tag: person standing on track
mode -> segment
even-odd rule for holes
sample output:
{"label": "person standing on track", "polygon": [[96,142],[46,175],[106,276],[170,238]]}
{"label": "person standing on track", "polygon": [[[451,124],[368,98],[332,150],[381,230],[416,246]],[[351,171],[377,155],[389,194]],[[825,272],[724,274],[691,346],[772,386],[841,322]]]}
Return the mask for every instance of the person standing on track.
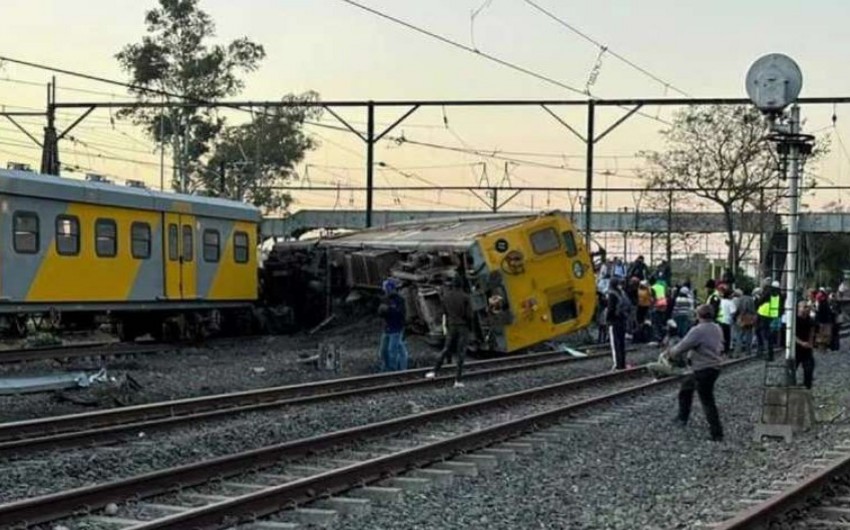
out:
{"label": "person standing on track", "polygon": [[612,351],[613,365],[612,369],[618,370],[622,370],[626,368],[625,346],[625,339],[627,323],[631,312],[630,302],[622,289],[620,278],[613,278],[610,285],[607,300],[606,318],[609,328],[609,334]]}
{"label": "person standing on track", "polygon": [[796,343],[794,373],[796,382],[796,372],[798,367],[802,365],[803,371],[803,384],[808,389],[812,389],[813,375],[815,366],[815,362],[813,352],[813,346],[815,335],[815,323],[811,317],[811,308],[808,302],[802,300],[797,307],[796,334]]}
{"label": "person standing on track", "polygon": [[446,325],[447,331],[444,348],[434,369],[424,376],[429,379],[434,378],[445,361],[451,362],[452,357],[456,355],[457,361],[457,369],[454,386],[458,388],[464,386],[461,380],[467,344],[472,327],[472,315],[470,297],[463,289],[462,277],[455,275],[451,281],[450,288],[443,293],[442,300],[443,308],[446,319]]}
{"label": "person standing on track", "polygon": [[386,297],[385,301],[379,306],[378,313],[385,321],[384,331],[381,338],[380,347],[381,371],[387,371],[406,370],[408,363],[408,354],[403,335],[406,322],[406,312],[404,300],[398,292],[398,284],[392,277],[383,282],[382,287]]}
{"label": "person standing on track", "polygon": [[721,353],[723,349],[723,334],[716,322],[713,308],[705,303],[696,309],[698,324],[691,329],[682,340],[662,354],[672,361],[683,361],[686,355],[692,371],[682,383],[678,397],[679,412],[674,422],[681,427],[685,427],[689,419],[694,391],[698,394],[707,420],[709,424],[710,437],[711,441],[723,441],[723,431],[714,396],[714,386],[720,372]]}

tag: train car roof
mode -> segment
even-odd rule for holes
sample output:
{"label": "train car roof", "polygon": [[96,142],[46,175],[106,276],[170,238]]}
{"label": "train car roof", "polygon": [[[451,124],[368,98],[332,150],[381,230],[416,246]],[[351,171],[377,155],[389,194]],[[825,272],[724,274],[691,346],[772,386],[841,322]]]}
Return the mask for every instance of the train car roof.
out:
{"label": "train car roof", "polygon": [[261,221],[261,213],[256,207],[238,201],[184,194],[170,193],[114,184],[72,179],[23,171],[0,169],[0,194],[34,197],[46,199],[103,205],[153,211],[188,213],[201,216],[257,222]]}
{"label": "train car roof", "polygon": [[549,212],[540,214],[490,214],[434,218],[401,222],[323,240],[323,245],[333,247],[405,250],[415,250],[421,248],[433,248],[451,250],[464,250],[470,247],[477,237],[520,224],[526,221],[544,216],[563,215],[559,212]]}

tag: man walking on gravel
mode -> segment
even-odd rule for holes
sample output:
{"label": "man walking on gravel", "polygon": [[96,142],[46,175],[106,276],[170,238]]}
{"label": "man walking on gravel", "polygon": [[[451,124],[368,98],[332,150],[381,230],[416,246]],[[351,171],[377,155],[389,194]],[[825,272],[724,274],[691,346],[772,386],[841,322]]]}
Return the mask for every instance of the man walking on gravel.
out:
{"label": "man walking on gravel", "polygon": [[714,385],[719,375],[719,368],[724,341],[722,331],[715,321],[714,309],[707,303],[696,309],[698,324],[689,330],[683,339],[663,354],[670,360],[686,360],[693,371],[682,383],[678,397],[679,411],[675,421],[681,428],[687,424],[690,414],[694,390],[698,393],[709,426],[711,441],[723,441],[723,432],[714,396]]}
{"label": "man walking on gravel", "polygon": [[445,314],[447,331],[445,339],[445,344],[440,357],[433,371],[426,373],[426,378],[433,378],[446,360],[450,361],[456,354],[457,362],[457,369],[454,387],[458,388],[463,386],[461,379],[467,344],[472,326],[472,315],[470,297],[463,289],[463,284],[461,276],[454,276],[451,281],[450,287],[442,296],[443,309]]}

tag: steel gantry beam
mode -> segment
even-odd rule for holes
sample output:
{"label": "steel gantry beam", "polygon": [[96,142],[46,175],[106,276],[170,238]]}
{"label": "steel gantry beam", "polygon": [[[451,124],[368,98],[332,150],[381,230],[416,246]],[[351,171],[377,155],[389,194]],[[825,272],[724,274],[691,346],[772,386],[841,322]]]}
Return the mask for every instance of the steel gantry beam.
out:
{"label": "steel gantry beam", "polygon": [[[55,109],[84,108],[85,112],[71,127],[76,125],[96,108],[187,108],[212,107],[241,109],[260,107],[268,109],[285,107],[322,108],[326,110],[366,144],[366,220],[369,227],[372,223],[374,184],[374,145],[384,137],[420,107],[513,107],[540,106],[585,143],[586,147],[585,217],[584,228],[589,236],[592,229],[593,212],[592,199],[594,187],[593,178],[594,148],[597,143],[645,106],[743,105],[751,105],[750,100],[745,98],[691,98],[561,99],[423,100],[346,101],[342,100],[314,101],[209,101],[150,89],[150,93],[173,97],[183,101],[169,102],[121,102],[109,101],[57,103],[53,97],[49,105],[48,122]],[[587,131],[583,135],[547,107],[585,107],[587,114]],[[58,141],[64,134],[58,136],[49,122],[44,143],[43,167],[58,170]],[[410,107],[404,114],[379,134],[375,134],[374,114],[377,108]],[[596,111],[597,107],[621,107],[629,110],[600,134],[596,135]],[[367,129],[365,133],[352,126],[335,111],[340,108],[367,108]],[[850,96],[798,98],[799,105],[837,104],[850,103]],[[499,207],[499,201],[493,197],[495,208]],[[52,131],[52,136],[47,135],[48,130]]]}

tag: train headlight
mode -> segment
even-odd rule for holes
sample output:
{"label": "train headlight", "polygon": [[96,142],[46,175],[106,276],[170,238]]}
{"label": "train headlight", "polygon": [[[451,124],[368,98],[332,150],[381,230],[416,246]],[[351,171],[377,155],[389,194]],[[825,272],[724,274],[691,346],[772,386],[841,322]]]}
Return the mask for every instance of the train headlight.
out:
{"label": "train headlight", "polygon": [[574,276],[577,278],[582,278],[585,272],[583,264],[579,261],[575,261],[572,268]]}

